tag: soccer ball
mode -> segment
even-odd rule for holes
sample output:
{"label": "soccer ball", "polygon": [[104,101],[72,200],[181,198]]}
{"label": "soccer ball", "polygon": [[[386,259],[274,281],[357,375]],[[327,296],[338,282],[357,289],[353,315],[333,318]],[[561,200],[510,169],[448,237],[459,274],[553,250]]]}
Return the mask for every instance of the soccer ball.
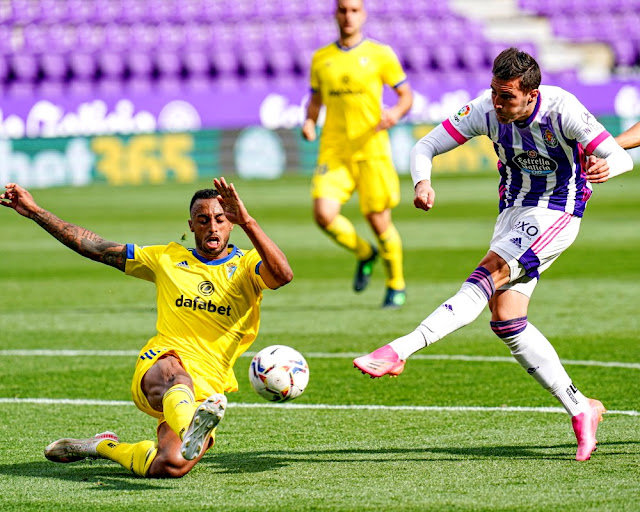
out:
{"label": "soccer ball", "polygon": [[249,380],[257,394],[269,401],[278,402],[283,402],[295,399],[303,393],[309,381],[309,368],[305,359],[299,352],[290,347],[282,345],[273,345],[260,350],[252,359],[249,370]]}

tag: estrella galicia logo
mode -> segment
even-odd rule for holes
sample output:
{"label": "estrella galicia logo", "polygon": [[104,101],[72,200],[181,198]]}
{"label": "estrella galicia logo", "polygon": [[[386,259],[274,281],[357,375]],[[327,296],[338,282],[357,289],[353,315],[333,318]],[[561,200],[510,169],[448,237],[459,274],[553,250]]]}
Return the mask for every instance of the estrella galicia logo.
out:
{"label": "estrella galicia logo", "polygon": [[540,154],[534,150],[530,150],[525,153],[520,153],[513,158],[513,162],[524,172],[535,176],[539,176],[551,174],[557,170],[558,164],[553,160]]}
{"label": "estrella galicia logo", "polygon": [[202,281],[198,286],[198,291],[204,296],[208,296],[212,295],[214,291],[214,287],[212,282],[208,281]]}

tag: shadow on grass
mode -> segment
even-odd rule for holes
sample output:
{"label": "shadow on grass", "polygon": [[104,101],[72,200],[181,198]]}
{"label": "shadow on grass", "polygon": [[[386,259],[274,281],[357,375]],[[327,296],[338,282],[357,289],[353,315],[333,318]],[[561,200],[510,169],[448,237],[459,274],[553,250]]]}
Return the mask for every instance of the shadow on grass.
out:
{"label": "shadow on grass", "polygon": [[[568,443],[548,446],[522,446],[445,447],[374,449],[288,450],[278,450],[259,452],[241,452],[223,453],[209,452],[198,465],[206,467],[223,474],[258,473],[272,471],[297,463],[325,463],[339,464],[417,462],[449,462],[493,459],[565,461],[573,461],[576,445]],[[64,480],[72,482],[87,482],[87,489],[135,491],[169,489],[172,485],[162,485],[167,480],[144,479],[128,473],[120,466],[109,461],[102,460],[63,464],[42,461],[0,465],[0,475]],[[620,441],[603,444],[594,457],[598,459],[630,454],[628,450],[615,450],[616,445],[621,447],[640,444],[640,441]]]}
{"label": "shadow on grass", "polygon": [[122,467],[109,461],[88,461],[66,464],[57,464],[45,461],[19,463],[0,465],[0,475],[12,477],[16,476],[62,480],[79,483],[87,482],[87,489],[99,491],[109,490],[130,491],[139,491],[165,489],[171,488],[162,484],[163,480],[156,480],[144,479],[126,472]]}
{"label": "shadow on grass", "polygon": [[[296,463],[356,463],[433,462],[494,459],[566,461],[573,461],[575,454],[576,444],[558,444],[549,446],[506,446],[423,448],[365,449],[303,450],[285,450],[279,451],[219,453],[211,452],[199,463],[222,473],[258,473],[275,470]],[[621,441],[603,444],[598,453],[593,457],[601,458],[627,454],[627,451],[612,451],[615,445],[627,446],[633,444],[640,444],[640,441]]]}

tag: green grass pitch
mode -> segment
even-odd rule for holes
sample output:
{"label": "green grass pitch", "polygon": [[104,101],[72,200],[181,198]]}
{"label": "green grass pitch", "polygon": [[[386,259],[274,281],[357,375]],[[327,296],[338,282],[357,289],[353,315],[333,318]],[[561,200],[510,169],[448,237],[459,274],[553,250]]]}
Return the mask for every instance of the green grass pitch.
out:
{"label": "green grass pitch", "polygon": [[[412,208],[410,180],[403,178],[403,201],[393,214],[404,241],[408,302],[401,310],[380,310],[384,285],[382,267],[377,265],[370,288],[358,296],[351,291],[354,258],[335,247],[312,223],[307,178],[289,177],[274,181],[234,181],[249,210],[287,254],[296,275],[292,284],[278,291],[265,293],[261,331],[253,351],[271,344],[289,344],[306,355],[312,372],[308,389],[291,407],[269,407],[251,390],[246,375],[250,358],[241,357],[236,368],[241,390],[228,396],[231,404],[219,428],[216,447],[183,480],[157,481],[138,478],[108,460],[58,465],[43,459],[42,448],[57,437],[85,437],[110,428],[128,442],[155,438],[155,422],[130,404],[129,387],[136,352],[155,331],[154,286],[72,254],[36,225],[7,209],[0,209],[0,262],[0,510],[121,511],[429,510],[640,511],[640,361],[639,326],[640,174],[636,171],[595,187],[578,240],[544,275],[533,297],[529,318],[554,344],[574,381],[585,394],[599,398],[611,412],[599,428],[599,448],[590,461],[577,464],[570,421],[551,397],[509,357],[507,348],[490,332],[486,310],[477,321],[411,358],[400,378],[372,380],[352,369],[351,359],[406,333],[456,290],[485,254],[497,212],[495,175],[435,176],[436,208],[427,214]],[[145,245],[192,239],[187,227],[188,202],[197,185],[67,188],[32,191],[43,207],[110,240]],[[352,200],[343,210],[370,236]],[[242,248],[248,244],[238,228],[231,237]],[[63,350],[92,351],[74,355]]]}

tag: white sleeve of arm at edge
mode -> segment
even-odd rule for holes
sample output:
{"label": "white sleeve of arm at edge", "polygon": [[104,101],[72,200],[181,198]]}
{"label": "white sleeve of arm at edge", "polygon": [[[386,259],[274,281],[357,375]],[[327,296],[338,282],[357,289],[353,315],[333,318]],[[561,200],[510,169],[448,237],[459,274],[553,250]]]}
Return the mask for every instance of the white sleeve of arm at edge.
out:
{"label": "white sleeve of arm at edge", "polygon": [[431,180],[432,161],[435,156],[449,151],[461,145],[452,138],[448,133],[441,123],[424,137],[418,141],[412,149],[410,155],[410,168],[414,186],[419,182],[425,180]]}
{"label": "white sleeve of arm at edge", "polygon": [[629,153],[619,146],[613,137],[608,137],[603,141],[601,142],[593,153],[598,157],[606,159],[610,169],[609,179],[629,171],[633,169],[634,163]]}

